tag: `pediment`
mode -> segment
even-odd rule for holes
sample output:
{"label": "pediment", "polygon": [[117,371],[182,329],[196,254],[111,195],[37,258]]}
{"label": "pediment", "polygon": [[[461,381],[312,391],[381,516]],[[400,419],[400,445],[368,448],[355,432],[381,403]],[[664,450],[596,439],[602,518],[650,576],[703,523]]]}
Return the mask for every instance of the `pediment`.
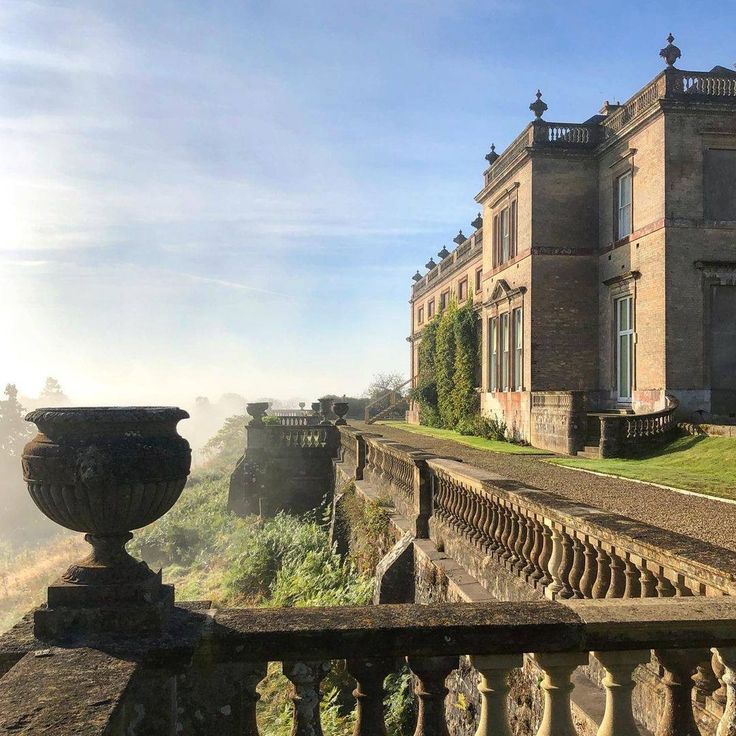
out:
{"label": "pediment", "polygon": [[512,290],[507,281],[503,279],[499,279],[496,283],[490,297],[490,301],[497,301],[501,299],[506,298],[511,294]]}

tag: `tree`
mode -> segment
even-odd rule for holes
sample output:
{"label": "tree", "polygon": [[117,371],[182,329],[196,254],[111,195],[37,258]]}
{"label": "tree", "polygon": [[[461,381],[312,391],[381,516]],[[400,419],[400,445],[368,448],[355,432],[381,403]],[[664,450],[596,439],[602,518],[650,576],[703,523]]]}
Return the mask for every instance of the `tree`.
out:
{"label": "tree", "polygon": [[25,410],[18,399],[18,390],[14,384],[7,384],[4,393],[5,398],[0,400],[0,454],[14,458],[19,457],[25,444],[33,432],[33,427],[24,421]]}
{"label": "tree", "polygon": [[52,377],[48,377],[40,394],[40,404],[47,406],[62,406],[69,403],[68,397],[64,393],[58,380]]}
{"label": "tree", "polygon": [[453,396],[456,344],[455,321],[457,306],[454,300],[445,308],[439,321],[436,338],[436,353],[435,366],[437,386],[438,408],[442,427],[454,429],[459,418],[453,402]]}
{"label": "tree", "polygon": [[403,390],[401,387],[404,383],[406,379],[399,373],[392,373],[379,373],[374,375],[371,382],[365,392],[366,396],[371,399],[376,399],[390,392],[395,391],[403,396]]}

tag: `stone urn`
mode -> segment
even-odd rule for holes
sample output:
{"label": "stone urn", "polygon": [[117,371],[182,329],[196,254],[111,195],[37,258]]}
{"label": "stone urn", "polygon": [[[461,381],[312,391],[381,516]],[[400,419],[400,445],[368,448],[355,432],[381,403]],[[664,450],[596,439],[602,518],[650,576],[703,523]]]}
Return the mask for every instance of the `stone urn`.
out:
{"label": "stone urn", "polygon": [[263,419],[269,407],[269,402],[259,402],[257,403],[248,403],[246,407],[248,413],[252,418],[251,425],[263,425]]}
{"label": "stone urn", "polygon": [[160,628],[173,606],[173,587],[162,585],[160,572],[154,573],[145,562],[136,560],[124,549],[134,530],[145,526],[164,515],[174,504],[183,490],[190,469],[191,453],[188,442],[177,433],[177,423],[190,415],[176,407],[97,407],[93,408],[41,408],[25,416],[38,427],[38,434],[25,446],[22,459],[24,479],[34,503],[49,518],[67,529],[85,533],[85,540],[93,547],[90,555],[70,566],[63,576],[48,588],[48,605],[36,611],[35,619],[37,635],[58,636],[87,629],[110,631],[136,631]]}
{"label": "stone urn", "polygon": [[344,402],[335,402],[332,408],[334,412],[339,418],[334,422],[336,426],[346,425],[347,423],[345,416],[348,413],[349,407],[348,403]]}
{"label": "stone urn", "polygon": [[320,425],[330,425],[331,423],[329,417],[332,412],[333,404],[333,399],[329,398],[319,398],[320,411],[322,418]]}
{"label": "stone urn", "polygon": [[316,416],[320,414],[320,403],[318,402],[312,402],[311,404],[311,408],[313,412]]}

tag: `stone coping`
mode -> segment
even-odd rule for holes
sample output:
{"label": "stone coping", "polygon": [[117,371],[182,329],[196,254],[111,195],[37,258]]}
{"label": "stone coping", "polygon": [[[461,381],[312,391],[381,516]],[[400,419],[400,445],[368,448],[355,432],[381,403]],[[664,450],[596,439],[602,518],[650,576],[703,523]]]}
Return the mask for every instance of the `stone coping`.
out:
{"label": "stone coping", "polygon": [[328,659],[375,657],[560,652],[578,652],[641,649],[731,646],[736,642],[736,601],[729,598],[690,597],[674,599],[612,599],[558,602],[546,601],[518,602],[450,603],[428,605],[388,604],[377,606],[289,609],[218,610],[215,614],[210,643],[215,654],[237,660]]}
{"label": "stone coping", "polygon": [[464,463],[443,459],[428,459],[427,466],[431,469],[442,470],[468,484],[505,498],[528,510],[565,525],[569,529],[591,535],[617,549],[622,549],[648,560],[655,561],[668,569],[691,576],[727,594],[736,594],[736,552],[623,516],[603,511],[587,505],[566,500],[545,491],[529,488],[501,476]]}

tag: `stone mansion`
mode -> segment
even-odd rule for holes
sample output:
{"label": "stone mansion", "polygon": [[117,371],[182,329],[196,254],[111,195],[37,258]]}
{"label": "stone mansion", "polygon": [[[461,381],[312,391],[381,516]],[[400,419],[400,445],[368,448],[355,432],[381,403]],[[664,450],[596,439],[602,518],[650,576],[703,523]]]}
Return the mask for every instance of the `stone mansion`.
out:
{"label": "stone mansion", "polygon": [[[736,72],[718,65],[708,72],[685,72],[674,66],[681,55],[671,36],[660,53],[667,67],[624,104],[605,103],[599,113],[581,123],[547,122],[541,92],[529,107],[535,117],[500,155],[492,146],[481,190],[475,198],[481,209],[469,237],[458,234],[454,251],[443,250],[427,264],[427,275],[415,274],[411,300],[411,375],[416,376],[421,329],[452,299],[474,301],[483,337],[479,392],[482,414],[501,417],[515,433],[538,446],[574,453],[590,443],[590,414],[656,415],[674,406],[682,417],[731,418],[736,415]],[[418,422],[418,410],[411,406],[408,420]]]}

